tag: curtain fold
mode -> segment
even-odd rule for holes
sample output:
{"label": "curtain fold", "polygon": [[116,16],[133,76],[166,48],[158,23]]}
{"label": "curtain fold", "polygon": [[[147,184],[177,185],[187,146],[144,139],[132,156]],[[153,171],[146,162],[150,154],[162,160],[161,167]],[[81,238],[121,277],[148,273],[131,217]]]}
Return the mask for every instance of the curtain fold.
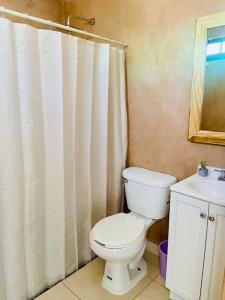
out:
{"label": "curtain fold", "polygon": [[0,300],[20,300],[31,299],[44,290],[67,276],[91,259],[91,250],[89,246],[89,233],[93,225],[104,216],[120,211],[121,202],[121,172],[125,165],[127,144],[126,127],[125,80],[124,63],[124,51],[106,45],[84,40],[57,32],[36,29],[24,24],[15,24],[5,19],[0,19],[0,198]]}
{"label": "curtain fold", "polygon": [[109,80],[108,119],[108,147],[107,176],[107,214],[110,215],[119,212],[121,208],[121,172],[124,167],[126,162],[127,144],[127,125],[126,112],[125,89],[125,70],[124,66],[125,60],[125,55],[124,50],[110,47],[109,72]]}

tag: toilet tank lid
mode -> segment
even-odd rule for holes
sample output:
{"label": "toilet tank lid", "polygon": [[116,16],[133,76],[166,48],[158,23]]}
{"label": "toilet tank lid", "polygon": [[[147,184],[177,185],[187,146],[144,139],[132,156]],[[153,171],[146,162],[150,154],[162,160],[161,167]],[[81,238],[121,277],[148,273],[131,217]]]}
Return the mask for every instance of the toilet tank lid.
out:
{"label": "toilet tank lid", "polygon": [[166,174],[154,171],[147,169],[136,167],[130,167],[128,168],[123,170],[122,176],[126,179],[129,180],[142,184],[154,187],[169,187],[173,184],[177,182],[177,181],[176,177]]}

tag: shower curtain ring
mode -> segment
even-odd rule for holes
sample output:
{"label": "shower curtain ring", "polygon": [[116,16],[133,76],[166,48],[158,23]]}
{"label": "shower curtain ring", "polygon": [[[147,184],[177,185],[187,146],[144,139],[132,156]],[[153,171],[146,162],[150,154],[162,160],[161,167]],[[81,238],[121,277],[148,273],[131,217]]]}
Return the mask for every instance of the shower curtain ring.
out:
{"label": "shower curtain ring", "polygon": [[5,19],[4,6],[0,6],[1,10],[2,10],[1,12],[1,16],[4,20]]}
{"label": "shower curtain ring", "polygon": [[6,15],[3,11],[1,14],[1,18],[3,19],[4,22],[6,19]]}
{"label": "shower curtain ring", "polygon": [[51,32],[53,28],[52,21],[51,20],[47,21],[49,22],[49,29]]}

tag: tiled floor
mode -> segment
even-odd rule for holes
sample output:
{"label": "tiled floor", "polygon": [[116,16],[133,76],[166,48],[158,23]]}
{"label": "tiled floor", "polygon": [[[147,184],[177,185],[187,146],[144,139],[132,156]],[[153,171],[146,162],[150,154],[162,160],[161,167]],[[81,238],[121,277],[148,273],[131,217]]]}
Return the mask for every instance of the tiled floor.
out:
{"label": "tiled floor", "polygon": [[97,300],[129,300],[133,299],[140,300],[169,300],[169,291],[164,286],[164,281],[159,274],[159,257],[147,251],[144,256],[149,266],[149,271],[146,277],[141,280],[135,288],[125,295],[121,296],[115,296],[106,291],[101,285],[101,281],[104,268],[104,262],[99,258],[94,259],[93,261],[63,281],[37,298],[36,300]]}

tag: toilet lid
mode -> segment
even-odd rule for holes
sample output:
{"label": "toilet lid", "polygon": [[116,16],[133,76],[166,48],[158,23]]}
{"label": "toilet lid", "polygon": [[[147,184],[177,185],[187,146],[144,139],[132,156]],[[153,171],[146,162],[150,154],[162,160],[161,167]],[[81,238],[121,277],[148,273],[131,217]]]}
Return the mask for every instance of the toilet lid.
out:
{"label": "toilet lid", "polygon": [[132,243],[140,237],[143,233],[145,228],[145,224],[146,224],[144,220],[136,217],[131,214],[119,213],[112,216],[107,217],[98,222],[94,227],[92,231],[92,236],[94,240],[108,248],[122,248],[127,246],[127,245]]}

